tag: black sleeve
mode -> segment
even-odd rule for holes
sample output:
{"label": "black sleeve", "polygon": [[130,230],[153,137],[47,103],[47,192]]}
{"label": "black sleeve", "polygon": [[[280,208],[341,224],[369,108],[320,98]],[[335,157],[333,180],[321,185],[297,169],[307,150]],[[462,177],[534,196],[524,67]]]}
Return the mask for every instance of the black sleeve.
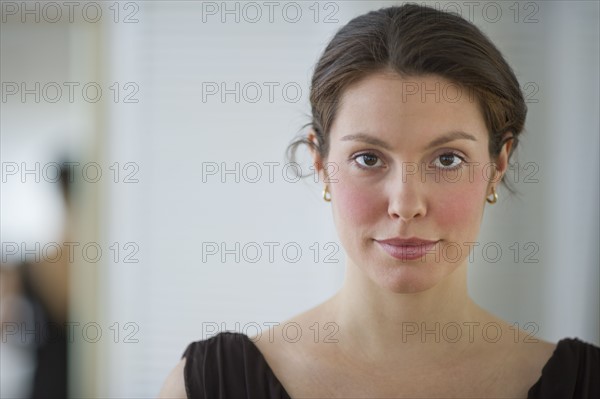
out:
{"label": "black sleeve", "polygon": [[206,340],[193,342],[189,344],[182,356],[186,358],[184,373],[185,388],[188,398],[193,399],[208,398],[212,399],[239,398],[286,398],[290,398],[274,375],[257,347],[243,334],[228,332],[223,332]]}
{"label": "black sleeve", "polygon": [[529,391],[528,398],[600,398],[600,348],[575,338],[565,338],[558,343],[553,355],[543,369],[541,378]]}

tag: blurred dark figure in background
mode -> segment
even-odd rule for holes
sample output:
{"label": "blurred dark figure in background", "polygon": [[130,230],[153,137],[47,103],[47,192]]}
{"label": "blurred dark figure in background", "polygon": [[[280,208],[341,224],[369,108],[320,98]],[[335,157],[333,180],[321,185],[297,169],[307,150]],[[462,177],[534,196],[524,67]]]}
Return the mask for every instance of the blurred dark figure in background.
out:
{"label": "blurred dark figure in background", "polygon": [[[65,239],[58,243],[59,249],[53,254],[44,253],[37,262],[31,262],[22,255],[20,264],[0,268],[0,297],[2,304],[0,319],[2,323],[2,344],[5,349],[12,345],[20,349],[12,353],[25,358],[30,357],[33,362],[27,360],[13,363],[9,367],[20,367],[24,370],[16,370],[5,373],[4,378],[14,375],[19,377],[19,381],[11,381],[13,385],[19,383],[29,385],[28,390],[25,386],[19,392],[28,392],[30,398],[68,398],[68,364],[67,341],[68,302],[69,292],[69,256],[64,256],[67,250],[64,246]],[[72,179],[67,168],[63,166],[58,184],[66,208],[63,238],[68,238],[69,216],[71,212],[71,185]],[[34,369],[27,371],[33,365]]]}

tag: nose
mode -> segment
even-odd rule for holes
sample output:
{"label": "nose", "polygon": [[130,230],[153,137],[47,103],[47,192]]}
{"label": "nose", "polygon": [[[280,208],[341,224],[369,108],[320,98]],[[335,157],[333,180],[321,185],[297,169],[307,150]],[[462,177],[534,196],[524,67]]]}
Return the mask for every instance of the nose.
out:
{"label": "nose", "polygon": [[400,179],[394,179],[390,184],[388,210],[389,216],[393,219],[408,222],[413,219],[425,216],[427,211],[425,196],[425,191],[426,185],[419,178],[418,174],[414,176],[409,176],[403,181]]}

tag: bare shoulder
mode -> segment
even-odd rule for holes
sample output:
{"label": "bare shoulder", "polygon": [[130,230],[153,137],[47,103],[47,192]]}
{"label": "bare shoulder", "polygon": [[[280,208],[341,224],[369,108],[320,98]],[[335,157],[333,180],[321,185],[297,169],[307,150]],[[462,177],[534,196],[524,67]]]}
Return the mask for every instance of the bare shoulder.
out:
{"label": "bare shoulder", "polygon": [[184,357],[173,369],[168,376],[159,394],[158,398],[180,398],[184,399],[188,397],[185,389],[184,376],[184,368],[186,363],[186,359]]}
{"label": "bare shoulder", "polygon": [[291,369],[290,367],[303,365],[309,349],[314,346],[313,337],[318,331],[315,326],[319,326],[321,318],[316,312],[305,312],[270,328],[259,335],[256,335],[250,338],[265,358],[272,369],[278,371]]}
{"label": "bare shoulder", "polygon": [[515,350],[513,352],[520,362],[529,363],[533,363],[539,366],[541,363],[542,367],[552,355],[558,343],[554,343],[532,336],[529,332],[522,330],[518,330],[518,334],[511,337],[513,343],[512,344]]}
{"label": "bare shoulder", "polygon": [[339,328],[332,320],[331,313],[326,303],[324,303],[300,313],[289,319],[275,325],[257,335],[250,338],[255,344],[267,359],[273,358],[278,354],[286,359],[288,355],[294,354],[296,359],[299,354],[318,348],[323,354],[323,343],[334,342],[336,341]]}
{"label": "bare shoulder", "polygon": [[[337,330],[326,308],[322,306],[317,306],[280,323],[259,334],[250,338],[262,354],[272,372],[291,397],[332,397],[336,392],[327,392],[335,376],[324,371],[338,366],[333,359],[330,341],[334,343],[337,338]],[[337,374],[339,374],[339,367],[335,368]]]}
{"label": "bare shoulder", "polygon": [[541,375],[541,371],[543,367],[552,356],[557,345],[558,344],[536,338],[535,342],[529,342],[525,341],[520,344],[520,348],[518,356],[521,364],[525,364],[534,367],[538,370],[538,375]]}
{"label": "bare shoulder", "polygon": [[525,340],[514,343],[506,347],[507,360],[505,364],[508,375],[505,375],[505,381],[511,381],[512,386],[519,395],[526,395],[528,391],[541,377],[543,368],[553,354],[557,344],[540,339],[530,340]]}

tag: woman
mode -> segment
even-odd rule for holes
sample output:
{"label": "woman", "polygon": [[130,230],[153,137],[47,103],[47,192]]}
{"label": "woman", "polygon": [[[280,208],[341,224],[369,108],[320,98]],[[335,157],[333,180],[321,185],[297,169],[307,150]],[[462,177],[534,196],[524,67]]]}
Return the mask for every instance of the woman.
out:
{"label": "woman", "polygon": [[527,108],[514,73],[494,45],[475,26],[457,16],[426,7],[411,4],[378,10],[353,19],[334,36],[315,68],[311,89],[312,120],[310,134],[291,144],[292,159],[297,145],[308,144],[323,186],[323,199],[331,203],[335,224],[347,256],[346,275],[342,288],[331,299],[253,338],[230,332],[190,344],[163,388],[162,396],[216,397],[596,397],[600,389],[591,379],[598,376],[600,348],[575,339],[564,339],[555,344],[532,337],[479,307],[468,295],[466,282],[469,251],[475,246],[485,206],[498,200],[497,188],[503,178],[525,122]]}

